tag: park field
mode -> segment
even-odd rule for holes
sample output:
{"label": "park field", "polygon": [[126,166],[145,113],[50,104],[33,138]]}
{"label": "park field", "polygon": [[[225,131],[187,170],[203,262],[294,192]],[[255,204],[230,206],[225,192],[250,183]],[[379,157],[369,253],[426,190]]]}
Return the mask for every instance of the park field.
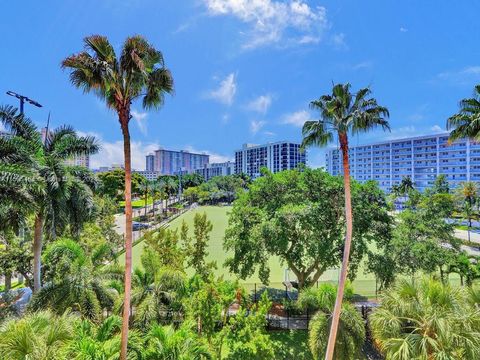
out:
{"label": "park field", "polygon": [[[228,213],[231,207],[209,206],[203,206],[191,210],[179,217],[173,220],[169,225],[169,229],[180,229],[182,221],[186,221],[192,236],[193,234],[193,218],[197,212],[206,212],[208,218],[213,224],[208,251],[209,252],[208,261],[215,261],[217,264],[216,275],[233,280],[237,278],[235,275],[230,273],[223,265],[225,261],[230,255],[223,248],[223,240],[226,229],[228,225]],[[361,295],[371,297],[375,296],[375,282],[374,277],[370,274],[366,274],[361,266],[357,273],[357,278],[353,283],[355,292]],[[285,267],[277,257],[273,257],[269,260],[270,270],[270,287],[282,289],[283,287],[282,283],[285,278]],[[140,259],[144,248],[145,243],[141,241],[134,246],[132,257],[134,267],[142,266]],[[338,278],[339,269],[330,269],[322,275],[320,281],[329,281],[336,282]],[[256,274],[240,282],[248,289],[253,289],[255,282],[259,287],[261,282]],[[120,264],[124,265],[124,255],[120,255],[119,260]],[[194,274],[190,270],[186,270],[189,275]]]}

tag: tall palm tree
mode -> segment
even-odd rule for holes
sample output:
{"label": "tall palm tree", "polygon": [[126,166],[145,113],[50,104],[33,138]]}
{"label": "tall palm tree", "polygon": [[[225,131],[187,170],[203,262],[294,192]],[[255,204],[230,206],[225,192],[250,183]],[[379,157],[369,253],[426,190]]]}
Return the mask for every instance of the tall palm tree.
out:
{"label": "tall palm tree", "polygon": [[432,279],[403,280],[399,282],[389,291],[383,294],[381,304],[370,316],[370,324],[375,342],[388,359],[408,360],[413,359],[480,359],[480,314],[473,301],[473,295],[464,288],[451,286]]}
{"label": "tall palm tree", "polygon": [[326,359],[330,360],[333,358],[335,343],[347,273],[352,236],[352,228],[353,222],[352,213],[350,183],[349,156],[349,145],[348,138],[349,134],[355,134],[368,131],[375,127],[379,126],[385,129],[390,129],[387,119],[389,115],[388,109],[377,104],[377,100],[368,96],[372,93],[369,88],[360,89],[356,94],[351,94],[351,84],[334,84],[332,94],[324,95],[310,103],[310,107],[320,112],[320,119],[305,122],[302,131],[303,137],[302,148],[313,146],[324,146],[333,141],[335,135],[338,136],[343,159],[345,203],[346,234],[343,258],[336,300],[332,320],[326,355]]}
{"label": "tall palm tree", "polygon": [[122,47],[120,57],[117,56],[112,46],[106,37],[97,35],[84,38],[85,49],[79,53],[66,58],[61,67],[70,69],[70,79],[73,85],[81,89],[85,92],[92,92],[105,101],[107,106],[117,112],[118,118],[123,136],[124,150],[125,184],[125,215],[126,219],[125,232],[125,283],[124,300],[125,304],[123,316],[121,356],[122,360],[126,359],[127,349],[129,312],[130,306],[132,258],[132,215],[131,192],[131,153],[129,124],[131,117],[131,105],[137,99],[142,98],[142,106],[146,109],[162,107],[164,100],[164,93],[173,93],[173,79],[171,73],[165,66],[162,53],[151,45],[142,36],[135,36],[127,38]]}
{"label": "tall palm tree", "polygon": [[139,188],[140,192],[144,197],[144,215],[146,219],[147,217],[147,211],[148,201],[148,197],[150,193],[149,189],[150,185],[150,181],[146,180],[139,184]]}
{"label": "tall palm tree", "polygon": [[149,186],[150,195],[152,198],[152,206],[153,204],[152,211],[153,217],[155,220],[155,204],[156,200],[161,193],[162,190],[161,185],[158,181],[154,180],[150,182],[150,188]]}
{"label": "tall palm tree", "polygon": [[34,225],[34,237],[33,244],[34,262],[33,266],[34,292],[38,292],[41,287],[41,256],[43,245],[44,231],[48,237],[55,238],[57,233],[62,233],[69,224],[73,234],[78,234],[83,222],[89,219],[94,209],[92,189],[96,187],[96,179],[88,169],[67,165],[66,161],[76,155],[91,155],[98,152],[99,146],[95,138],[89,136],[79,137],[71,126],[62,126],[47,133],[43,142],[40,133],[31,120],[18,113],[16,109],[9,107],[0,107],[0,121],[7,129],[11,137],[17,144],[24,145],[23,150],[27,151],[31,160],[30,171],[35,173],[40,180],[37,186],[29,186],[29,190],[36,206]]}
{"label": "tall palm tree", "polygon": [[452,116],[447,119],[447,129],[451,131],[449,139],[450,142],[464,138],[468,138],[474,140],[480,140],[480,84],[475,86],[473,97],[461,100],[459,105],[460,109],[458,113]]}
{"label": "tall palm tree", "polygon": [[474,211],[474,207],[477,202],[478,198],[478,194],[477,183],[470,181],[465,182],[461,183],[457,190],[458,196],[462,205],[463,212],[467,218],[468,223],[468,227],[467,231],[468,235],[468,241],[470,241],[470,232],[472,225],[472,216]]}

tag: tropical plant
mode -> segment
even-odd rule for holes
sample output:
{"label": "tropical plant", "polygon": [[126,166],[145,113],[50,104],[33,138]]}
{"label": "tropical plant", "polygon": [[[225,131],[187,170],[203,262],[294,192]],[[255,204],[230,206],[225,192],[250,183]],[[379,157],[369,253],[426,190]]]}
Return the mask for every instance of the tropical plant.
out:
{"label": "tropical plant", "polygon": [[29,152],[28,159],[33,161],[31,171],[35,172],[40,179],[41,187],[33,190],[32,199],[36,206],[35,217],[33,246],[34,260],[33,270],[34,284],[34,292],[38,292],[41,287],[41,256],[43,245],[44,230],[49,238],[55,238],[58,233],[62,233],[68,226],[73,236],[77,236],[84,222],[90,219],[94,209],[92,189],[96,188],[96,181],[92,173],[84,167],[66,165],[66,161],[74,156],[97,153],[99,147],[94,137],[79,137],[71,126],[62,126],[52,131],[46,131],[43,142],[40,133],[31,120],[17,113],[16,109],[9,107],[2,107],[0,111],[0,120],[7,129],[11,138],[19,144],[26,145],[21,149]]}
{"label": "tropical plant", "polygon": [[345,244],[337,297],[333,315],[332,327],[330,332],[326,359],[330,360],[333,356],[337,329],[340,318],[341,306],[345,284],[347,278],[348,266],[352,236],[352,226],[353,222],[351,202],[349,158],[349,147],[348,138],[349,134],[355,134],[368,131],[378,126],[389,130],[389,125],[386,119],[389,115],[388,109],[377,104],[376,99],[368,97],[371,93],[369,88],[360,89],[356,94],[352,94],[350,84],[337,84],[333,86],[331,95],[324,95],[310,103],[311,108],[320,112],[320,119],[305,122],[302,130],[303,136],[302,147],[317,146],[325,146],[333,140],[337,134],[342,154],[344,180],[346,231]]}
{"label": "tropical plant", "polygon": [[460,200],[460,207],[468,222],[468,226],[467,230],[468,236],[468,240],[470,243],[470,233],[472,225],[472,218],[474,214],[475,206],[478,200],[478,193],[477,184],[471,181],[467,181],[460,184],[460,185],[457,189],[457,195]]}
{"label": "tropical plant", "polygon": [[127,351],[128,327],[130,306],[132,259],[132,215],[131,192],[131,154],[129,124],[131,117],[131,104],[141,96],[143,108],[158,108],[164,104],[164,94],[173,92],[173,77],[165,65],[162,53],[140,36],[129,37],[123,44],[120,57],[117,56],[112,46],[106,37],[97,35],[84,38],[85,50],[77,54],[70,56],[63,61],[62,67],[70,69],[70,80],[75,87],[81,88],[85,92],[92,92],[104,100],[109,108],[114,109],[117,113],[123,136],[125,173],[125,214],[126,218],[125,239],[125,278],[124,305],[122,336],[121,359],[126,360]]}
{"label": "tropical plant", "polygon": [[451,130],[449,139],[449,143],[459,139],[466,138],[473,140],[480,140],[479,136],[480,134],[480,84],[475,86],[473,97],[461,100],[459,105],[460,109],[458,113],[448,118],[447,123],[447,129]]}
{"label": "tropical plant", "polygon": [[186,323],[176,331],[172,325],[160,326],[162,325],[153,325],[147,335],[147,344],[145,352],[145,360],[206,360],[214,358],[207,345],[189,329],[189,324]]}
{"label": "tropical plant", "polygon": [[133,321],[136,327],[146,330],[155,323],[165,323],[177,319],[179,313],[183,308],[183,301],[186,293],[185,280],[185,274],[177,269],[172,269],[165,267],[161,267],[159,263],[155,261],[155,257],[149,256],[148,252],[146,256],[142,256],[142,264],[145,270],[135,269],[133,277],[132,305],[135,309],[135,315]]}
{"label": "tropical plant", "polygon": [[37,313],[26,314],[22,319],[11,319],[0,326],[0,358],[11,360],[27,360],[25,359],[39,360],[62,359],[64,348],[74,338],[74,325],[76,317],[68,313],[58,316],[48,311],[35,312]]}
{"label": "tropical plant", "polygon": [[145,180],[145,181],[141,183],[139,188],[140,192],[144,198],[144,215],[146,219],[147,217],[147,212],[148,200],[150,192],[150,182],[147,180]]}
{"label": "tropical plant", "polygon": [[91,254],[87,254],[79,244],[70,239],[60,239],[48,246],[43,257],[46,265],[45,274],[46,284],[39,292],[34,295],[29,305],[30,309],[37,311],[48,307],[57,314],[61,314],[68,310],[77,312],[87,319],[99,320],[102,314],[102,310],[113,310],[114,303],[118,293],[108,285],[108,280],[122,279],[122,269],[112,266],[102,266],[104,258],[108,253],[105,247],[101,245],[93,250]]}
{"label": "tropical plant", "polygon": [[[336,339],[334,354],[332,359],[345,360],[351,360],[358,359],[365,341],[366,336],[365,331],[365,325],[360,313],[352,304],[345,302],[342,306],[339,325],[338,335]],[[331,311],[333,307],[333,301],[327,311],[321,310],[311,319],[309,326],[309,347],[314,359],[322,359],[326,351],[328,335],[332,318]]]}
{"label": "tropical plant", "polygon": [[409,360],[414,359],[475,359],[480,358],[480,314],[477,308],[472,304],[470,295],[464,288],[451,286],[429,278],[413,280],[401,280],[389,291],[383,294],[380,305],[370,316],[370,322],[374,340],[387,359]]}
{"label": "tropical plant", "polygon": [[[88,320],[76,321],[75,326],[74,337],[65,350],[65,359],[85,360],[90,359],[117,359],[120,351],[121,339],[120,335],[122,324],[122,319],[117,316],[113,315],[106,318],[97,325]],[[139,332],[133,330],[129,336],[128,349],[128,359],[133,360],[142,360],[144,351],[144,340]]]}

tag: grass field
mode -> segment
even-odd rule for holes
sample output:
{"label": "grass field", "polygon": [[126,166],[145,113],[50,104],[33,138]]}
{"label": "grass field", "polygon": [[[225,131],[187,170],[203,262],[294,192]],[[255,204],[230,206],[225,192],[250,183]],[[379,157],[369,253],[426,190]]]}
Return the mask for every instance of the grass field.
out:
{"label": "grass field", "polygon": [[[213,229],[208,250],[209,254],[208,261],[216,261],[217,265],[216,276],[223,275],[225,279],[236,279],[235,275],[228,272],[229,271],[222,266],[230,254],[223,250],[223,243],[224,233],[228,223],[228,211],[232,208],[228,207],[222,207],[204,206],[189,211],[184,214],[170,223],[170,229],[179,229],[183,220],[187,221],[191,234],[193,234],[193,219],[196,212],[206,212],[208,218],[213,224]],[[361,295],[371,297],[375,296],[375,281],[373,275],[364,273],[364,268],[361,266],[357,273],[357,279],[353,282],[355,292]],[[282,282],[284,281],[285,266],[283,266],[278,258],[272,257],[269,262],[270,268],[270,286],[276,288],[283,288]],[[141,266],[140,259],[145,243],[141,242],[134,246],[132,255],[134,267]],[[320,281],[337,281],[338,277],[339,269],[330,269],[321,277]],[[252,289],[256,282],[258,288],[261,283],[257,275],[246,279],[242,282],[247,289]],[[120,263],[124,265],[124,255],[119,258]],[[190,276],[193,272],[188,271]]]}

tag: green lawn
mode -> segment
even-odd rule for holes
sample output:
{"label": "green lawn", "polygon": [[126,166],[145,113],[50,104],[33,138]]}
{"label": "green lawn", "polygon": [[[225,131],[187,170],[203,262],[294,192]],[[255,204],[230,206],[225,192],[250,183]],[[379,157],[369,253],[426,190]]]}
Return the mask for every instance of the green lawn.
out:
{"label": "green lawn", "polygon": [[[141,208],[145,206],[145,201],[142,197],[142,199],[140,199],[132,201],[132,207],[135,208]],[[153,200],[151,197],[148,197],[147,200],[147,205],[148,205],[152,204]],[[118,204],[120,207],[124,207],[125,205],[125,201],[119,201]]]}
{"label": "green lawn", "polygon": [[[232,208],[226,207],[203,206],[187,212],[170,223],[170,229],[178,229],[184,219],[189,226],[190,231],[193,235],[193,219],[196,212],[206,212],[209,219],[213,224],[213,229],[209,249],[208,247],[209,254],[208,261],[216,261],[217,265],[216,275],[223,275],[225,279],[234,279],[237,277],[229,273],[227,269],[222,267],[229,254],[223,250],[223,239],[225,230],[228,224],[228,211]],[[356,293],[366,296],[371,297],[375,296],[375,284],[374,277],[370,274],[365,274],[362,265],[357,272],[357,278],[353,283]],[[285,266],[282,266],[278,258],[272,257],[269,262],[271,271],[270,276],[270,286],[276,288],[283,288],[282,283],[284,279]],[[141,242],[134,246],[132,255],[134,267],[141,266],[140,259],[145,243]],[[335,281],[338,279],[339,269],[330,269],[321,277],[320,281]],[[260,281],[257,274],[241,282],[248,289],[253,289],[255,283],[257,283],[257,288],[260,287]],[[121,264],[124,264],[124,255],[121,255],[119,260]],[[190,276],[193,272],[188,271]]]}
{"label": "green lawn", "polygon": [[270,337],[275,343],[277,347],[276,356],[277,360],[289,360],[293,359],[300,360],[314,360],[309,350],[308,345],[308,332],[305,330],[291,330],[289,331],[276,331],[268,333]]}

